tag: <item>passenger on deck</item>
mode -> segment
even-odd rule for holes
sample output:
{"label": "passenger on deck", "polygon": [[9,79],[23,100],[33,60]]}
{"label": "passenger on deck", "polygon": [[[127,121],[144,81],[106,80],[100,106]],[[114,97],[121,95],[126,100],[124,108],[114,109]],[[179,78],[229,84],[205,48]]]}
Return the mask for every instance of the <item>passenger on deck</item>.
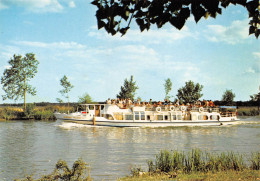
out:
{"label": "passenger on deck", "polygon": [[140,99],[137,100],[137,105],[140,106],[141,104]]}
{"label": "passenger on deck", "polygon": [[176,105],[177,106],[179,106],[179,100],[177,98]]}
{"label": "passenger on deck", "polygon": [[106,102],[107,104],[111,104],[111,101],[109,97],[108,100]]}
{"label": "passenger on deck", "polygon": [[196,103],[197,106],[200,107],[201,107],[201,102],[198,100]]}
{"label": "passenger on deck", "polygon": [[169,104],[167,99],[164,99],[164,101],[163,105],[168,105]]}
{"label": "passenger on deck", "polygon": [[209,106],[212,107],[214,107],[214,104],[212,100],[209,101]]}

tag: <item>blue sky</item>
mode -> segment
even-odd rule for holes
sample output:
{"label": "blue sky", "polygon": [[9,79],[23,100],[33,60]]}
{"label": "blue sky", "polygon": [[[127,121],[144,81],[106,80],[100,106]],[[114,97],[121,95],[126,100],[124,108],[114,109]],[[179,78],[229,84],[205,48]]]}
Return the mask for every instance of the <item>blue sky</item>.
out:
{"label": "blue sky", "polygon": [[[220,100],[225,90],[230,88],[236,95],[235,100],[249,101],[249,96],[258,92],[260,83],[260,42],[252,35],[248,37],[248,15],[246,10],[239,6],[232,6],[222,10],[222,15],[218,15],[216,19],[210,18],[206,20],[202,19],[197,25],[191,16],[181,32],[168,24],[161,29],[157,29],[154,25],[151,30],[142,32],[135,26],[135,22],[132,22],[132,27],[124,37],[108,35],[104,30],[98,30],[95,14],[95,6],[91,5],[89,0],[0,0],[0,75],[2,76],[4,71],[8,66],[8,62],[14,54],[34,53],[39,61],[38,73],[29,83],[37,88],[37,96],[28,96],[27,102],[56,102],[56,98],[62,98],[59,92],[62,88],[59,81],[65,74],[74,86],[70,94],[70,101],[78,101],[78,97],[88,92],[94,101],[103,101],[109,98],[115,98],[123,84],[125,78],[129,79],[132,74],[139,87],[136,93],[136,97],[140,96],[144,100],[163,100],[165,94],[163,85],[166,79],[170,78],[173,84],[171,95],[175,97],[179,88],[185,85],[185,82],[191,80],[204,86],[202,99]],[[12,102],[11,100],[0,101],[4,103]],[[0,93],[2,96],[5,92],[1,89]]]}

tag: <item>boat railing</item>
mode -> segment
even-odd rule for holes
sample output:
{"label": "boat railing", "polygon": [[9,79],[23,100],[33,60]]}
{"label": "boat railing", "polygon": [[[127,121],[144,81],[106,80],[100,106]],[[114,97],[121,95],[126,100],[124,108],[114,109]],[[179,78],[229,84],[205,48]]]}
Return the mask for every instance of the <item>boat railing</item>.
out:
{"label": "boat railing", "polygon": [[238,114],[235,112],[222,112],[219,114],[223,117],[234,117]]}
{"label": "boat railing", "polygon": [[193,107],[192,106],[191,111],[198,112],[219,112],[219,108],[213,107]]}

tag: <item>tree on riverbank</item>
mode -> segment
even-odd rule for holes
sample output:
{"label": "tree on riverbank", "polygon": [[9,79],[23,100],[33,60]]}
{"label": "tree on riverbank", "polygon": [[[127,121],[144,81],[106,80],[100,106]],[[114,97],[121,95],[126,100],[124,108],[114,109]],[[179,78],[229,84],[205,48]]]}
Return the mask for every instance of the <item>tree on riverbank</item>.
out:
{"label": "tree on riverbank", "polygon": [[171,96],[169,96],[169,92],[171,91],[172,87],[172,83],[170,79],[171,78],[169,78],[165,80],[164,89],[165,87],[165,99],[169,100]]}
{"label": "tree on riverbank", "polygon": [[232,105],[235,97],[235,93],[232,92],[232,90],[227,90],[223,93],[222,97],[222,101],[225,102],[226,105]]}
{"label": "tree on riverbank", "polygon": [[66,75],[65,74],[61,80],[60,79],[60,84],[63,88],[63,89],[59,91],[62,95],[63,96],[67,99],[68,99],[68,109],[69,107],[69,93],[74,86],[70,83]]}
{"label": "tree on riverbank", "polygon": [[92,103],[92,99],[90,95],[87,93],[83,94],[80,98],[79,96],[79,101],[77,101],[81,104],[87,104]]}
{"label": "tree on riverbank", "polygon": [[231,5],[239,5],[247,9],[250,21],[249,22],[249,35],[253,33],[257,39],[260,33],[259,0],[208,0],[184,1],[170,1],[148,0],[144,0],[136,1],[138,0],[128,1],[118,1],[110,0],[104,1],[98,0],[94,0],[90,3],[97,7],[96,15],[98,27],[98,29],[104,28],[107,32],[113,35],[117,33],[121,33],[122,37],[130,28],[130,24],[134,20],[139,27],[140,31],[149,30],[152,24],[156,24],[158,28],[162,28],[165,24],[169,23],[177,29],[181,30],[189,17],[194,17],[195,22],[198,23],[203,16],[206,19],[210,17],[216,18],[218,14],[222,14],[222,9],[227,7]]}
{"label": "tree on riverbank", "polygon": [[[260,102],[260,91],[258,93],[250,96],[251,100],[249,101],[256,102],[257,102],[258,110],[259,112]],[[260,90],[260,86],[259,85],[259,90]]]}
{"label": "tree on riverbank", "polygon": [[131,75],[129,82],[126,78],[124,81],[124,86],[121,86],[121,90],[117,96],[117,98],[124,99],[131,98],[129,99],[134,100],[135,94],[135,92],[138,88],[138,86],[136,86],[136,82],[133,81],[133,75]]}
{"label": "tree on riverbank", "polygon": [[37,72],[39,61],[35,59],[35,54],[31,53],[27,53],[24,58],[20,55],[15,55],[15,53],[8,63],[10,64],[10,67],[6,69],[5,70],[2,77],[1,78],[1,84],[3,84],[3,89],[6,93],[7,94],[3,95],[3,100],[7,99],[11,99],[16,101],[20,99],[21,98],[23,98],[24,102],[24,111],[26,111],[26,94],[36,95],[36,88],[32,86],[28,83],[30,79],[34,78],[34,77]]}
{"label": "tree on riverbank", "polygon": [[191,81],[185,82],[185,86],[179,89],[177,95],[176,94],[177,98],[181,101],[180,102],[188,103],[192,103],[195,102],[200,99],[203,95],[201,92],[203,88],[203,85],[201,85],[198,83],[195,85],[193,81],[189,80]]}

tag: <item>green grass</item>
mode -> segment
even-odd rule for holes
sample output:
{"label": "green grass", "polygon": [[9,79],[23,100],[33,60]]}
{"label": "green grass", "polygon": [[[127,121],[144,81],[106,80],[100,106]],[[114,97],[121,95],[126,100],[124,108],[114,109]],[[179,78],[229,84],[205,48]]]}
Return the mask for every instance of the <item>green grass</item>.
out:
{"label": "green grass", "polygon": [[[56,111],[63,113],[67,113],[68,111],[68,107],[66,106],[49,105],[45,106],[36,106],[33,104],[27,104],[27,108],[25,112],[24,112],[22,107],[13,107],[9,106],[0,108],[0,119],[5,120],[26,120],[30,119],[39,120],[55,120],[54,113]],[[74,108],[70,106],[69,110],[70,112],[74,112]]]}
{"label": "green grass", "polygon": [[177,180],[203,181],[207,180],[214,181],[238,181],[236,180],[245,181],[251,181],[260,180],[260,172],[259,170],[255,170],[245,169],[246,170],[239,171],[229,170],[225,171],[211,172],[203,173],[205,172],[196,172],[188,174],[186,173],[176,173],[172,174],[160,173],[155,173],[151,174],[147,173],[144,173],[140,176],[134,176],[136,177],[130,176],[122,178],[119,178],[118,181],[152,181],[165,180],[169,180],[173,181],[174,180],[179,181]]}
{"label": "green grass", "polygon": [[197,180],[202,180],[211,178],[213,175],[217,175],[217,177],[213,179],[220,180],[237,180],[242,173],[241,179],[244,180],[259,178],[260,171],[260,152],[252,153],[251,156],[246,159],[242,154],[231,152],[223,152],[219,154],[216,153],[204,152],[199,149],[192,149],[191,151],[187,152],[175,150],[170,151],[166,150],[162,150],[159,154],[155,155],[155,159],[147,161],[148,167],[148,171],[145,173],[141,167],[131,169],[131,176],[121,179],[132,180],[130,179],[139,180],[150,180],[148,179],[154,180],[158,179],[161,180],[175,178],[182,180],[190,180],[188,179]]}
{"label": "green grass", "polygon": [[238,115],[241,116],[255,116],[260,115],[260,112],[258,111],[258,107],[239,107],[238,110]]}

